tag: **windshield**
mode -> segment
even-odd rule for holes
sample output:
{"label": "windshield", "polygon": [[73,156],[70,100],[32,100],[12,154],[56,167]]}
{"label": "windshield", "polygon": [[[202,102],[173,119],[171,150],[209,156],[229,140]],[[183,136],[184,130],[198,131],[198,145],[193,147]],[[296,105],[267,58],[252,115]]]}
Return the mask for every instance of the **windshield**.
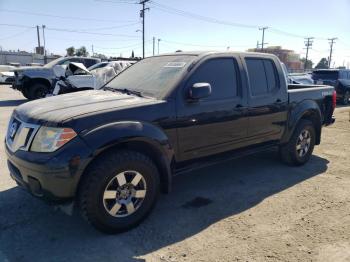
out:
{"label": "windshield", "polygon": [[66,59],[65,57],[61,57],[61,58],[56,59],[48,63],[43,67],[47,68],[52,68],[53,66],[62,64]]}
{"label": "windshield", "polygon": [[109,63],[110,62],[100,62],[102,63],[98,63],[89,67],[90,68],[87,68],[89,71],[100,68],[107,66]]}
{"label": "windshield", "polygon": [[174,55],[172,56],[167,56],[153,57],[142,60],[124,71],[105,86],[109,88],[120,89],[127,89],[140,92],[151,97],[162,98],[171,90],[191,63],[196,59],[196,56],[184,55]]}
{"label": "windshield", "polygon": [[336,80],[338,79],[339,71],[329,71],[326,70],[322,71],[314,71],[312,77],[315,80],[321,79],[324,80]]}

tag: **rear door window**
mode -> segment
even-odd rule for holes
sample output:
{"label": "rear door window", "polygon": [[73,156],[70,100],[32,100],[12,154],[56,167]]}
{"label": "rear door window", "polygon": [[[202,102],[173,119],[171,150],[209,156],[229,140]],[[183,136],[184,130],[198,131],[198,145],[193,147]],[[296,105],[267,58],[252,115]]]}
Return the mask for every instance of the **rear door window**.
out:
{"label": "rear door window", "polygon": [[253,96],[257,96],[269,94],[279,88],[277,71],[273,61],[269,59],[251,58],[247,58],[245,59],[247,67],[250,86],[251,92]]}

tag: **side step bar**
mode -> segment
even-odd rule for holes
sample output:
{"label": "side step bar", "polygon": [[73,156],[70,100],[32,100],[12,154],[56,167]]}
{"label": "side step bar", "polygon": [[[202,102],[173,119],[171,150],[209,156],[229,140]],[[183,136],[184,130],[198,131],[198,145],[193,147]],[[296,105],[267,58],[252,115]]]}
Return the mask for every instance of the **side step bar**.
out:
{"label": "side step bar", "polygon": [[199,159],[193,163],[188,164],[182,167],[175,169],[174,174],[174,176],[193,171],[194,170],[226,162],[235,159],[247,156],[253,154],[273,149],[274,148],[279,144],[277,143],[272,143],[274,144],[269,143],[269,144],[260,145],[260,146],[252,148],[237,150],[231,152],[225,153],[215,156],[206,157],[201,159]]}

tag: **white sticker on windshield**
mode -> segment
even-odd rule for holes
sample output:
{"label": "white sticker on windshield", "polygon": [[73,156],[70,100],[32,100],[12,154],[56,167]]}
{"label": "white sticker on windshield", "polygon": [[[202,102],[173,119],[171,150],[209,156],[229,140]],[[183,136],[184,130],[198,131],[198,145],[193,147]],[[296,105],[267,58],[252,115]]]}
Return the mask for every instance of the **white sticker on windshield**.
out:
{"label": "white sticker on windshield", "polygon": [[163,67],[181,68],[184,67],[186,64],[186,62],[170,62],[168,63]]}

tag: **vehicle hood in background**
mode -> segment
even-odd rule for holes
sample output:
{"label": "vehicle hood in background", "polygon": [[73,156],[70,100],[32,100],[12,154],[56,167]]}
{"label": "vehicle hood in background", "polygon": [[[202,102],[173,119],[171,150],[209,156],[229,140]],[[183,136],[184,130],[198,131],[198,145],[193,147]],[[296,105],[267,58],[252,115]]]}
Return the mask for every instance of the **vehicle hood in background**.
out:
{"label": "vehicle hood in background", "polygon": [[40,124],[46,124],[52,126],[57,125],[70,119],[84,115],[92,115],[104,111],[115,111],[116,109],[127,108],[143,105],[157,103],[157,100],[152,98],[146,98],[109,91],[97,90],[93,90],[91,91],[86,91],[78,92],[41,99],[26,103],[16,108],[14,112],[14,116],[27,123]]}
{"label": "vehicle hood in background", "polygon": [[35,78],[36,77],[52,77],[54,76],[52,68],[38,67],[22,67],[13,71],[16,72],[21,73],[24,75]]}

